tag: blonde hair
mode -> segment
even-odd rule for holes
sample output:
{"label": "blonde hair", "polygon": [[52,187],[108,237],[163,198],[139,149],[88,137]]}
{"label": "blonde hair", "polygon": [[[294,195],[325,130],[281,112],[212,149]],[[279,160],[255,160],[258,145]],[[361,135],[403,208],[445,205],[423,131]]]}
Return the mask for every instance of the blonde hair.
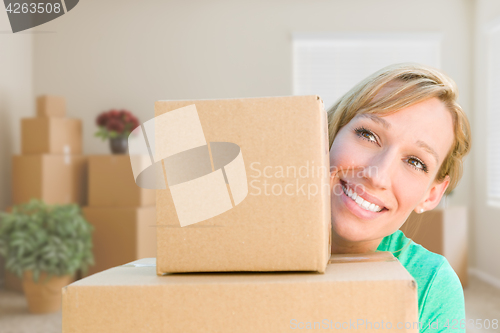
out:
{"label": "blonde hair", "polygon": [[[408,63],[389,65],[371,75],[359,83],[337,101],[328,111],[329,142],[330,148],[339,130],[353,119],[359,113],[383,114],[387,115],[427,99],[435,97],[442,101],[452,114],[454,130],[454,142],[438,171],[435,179],[438,183],[443,181],[447,174],[451,178],[445,194],[449,194],[457,185],[463,173],[463,157],[469,153],[471,146],[471,138],[470,125],[465,113],[457,102],[458,92],[455,82],[441,72],[436,69],[418,64]],[[383,88],[389,88],[387,93],[376,97],[377,93]]]}

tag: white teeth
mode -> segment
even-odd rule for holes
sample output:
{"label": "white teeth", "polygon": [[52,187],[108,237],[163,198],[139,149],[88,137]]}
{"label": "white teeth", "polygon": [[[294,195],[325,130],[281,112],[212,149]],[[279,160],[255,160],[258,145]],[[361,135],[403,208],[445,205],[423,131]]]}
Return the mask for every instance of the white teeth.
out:
{"label": "white teeth", "polygon": [[357,203],[363,209],[375,212],[379,212],[381,211],[381,207],[373,203],[371,203],[358,196],[356,192],[354,192],[349,188],[348,190],[346,187],[342,186],[344,193]]}

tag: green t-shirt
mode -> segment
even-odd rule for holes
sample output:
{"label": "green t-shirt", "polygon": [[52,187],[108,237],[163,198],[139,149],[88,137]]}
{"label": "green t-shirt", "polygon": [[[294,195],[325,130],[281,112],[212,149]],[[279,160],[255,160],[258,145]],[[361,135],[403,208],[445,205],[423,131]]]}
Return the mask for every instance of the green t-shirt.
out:
{"label": "green t-shirt", "polygon": [[[418,288],[418,305],[419,321],[421,325],[421,332],[429,333],[448,332],[461,333],[465,332],[465,312],[463,288],[458,277],[445,257],[429,251],[405,236],[402,231],[398,231],[384,238],[378,247],[376,251],[390,251],[416,280]],[[402,251],[396,252],[404,247],[408,242],[412,242]]]}

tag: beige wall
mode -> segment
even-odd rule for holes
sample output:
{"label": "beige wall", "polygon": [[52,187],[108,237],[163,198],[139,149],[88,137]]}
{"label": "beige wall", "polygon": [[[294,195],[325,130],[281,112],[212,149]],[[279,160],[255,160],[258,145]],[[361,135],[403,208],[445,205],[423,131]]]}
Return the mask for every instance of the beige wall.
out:
{"label": "beige wall", "polygon": [[[33,96],[33,60],[33,34],[12,35],[6,11],[0,11],[0,211],[11,205],[11,155],[20,151],[20,138],[19,118],[32,114],[34,105]],[[2,258],[0,258],[0,281],[3,281],[3,269]]]}

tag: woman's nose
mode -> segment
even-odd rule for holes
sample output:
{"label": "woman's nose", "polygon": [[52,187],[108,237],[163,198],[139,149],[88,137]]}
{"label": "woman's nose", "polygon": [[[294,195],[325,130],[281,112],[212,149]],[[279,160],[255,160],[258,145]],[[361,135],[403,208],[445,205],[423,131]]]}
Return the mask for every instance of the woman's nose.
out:
{"label": "woman's nose", "polygon": [[363,167],[362,175],[370,182],[373,188],[386,189],[391,186],[391,177],[395,171],[396,159],[394,153],[389,150],[385,150],[379,152],[371,157],[368,161],[367,165]]}

